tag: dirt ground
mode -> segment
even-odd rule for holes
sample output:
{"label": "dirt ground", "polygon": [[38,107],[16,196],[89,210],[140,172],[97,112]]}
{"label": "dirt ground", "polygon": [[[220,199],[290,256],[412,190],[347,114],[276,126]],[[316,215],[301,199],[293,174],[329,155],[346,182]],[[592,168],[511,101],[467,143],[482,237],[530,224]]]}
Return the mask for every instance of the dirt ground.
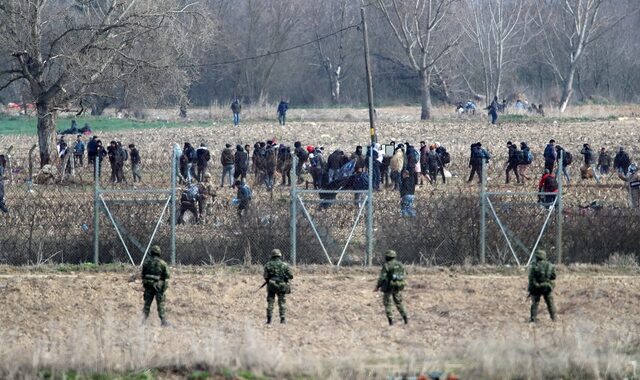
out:
{"label": "dirt ground", "polygon": [[[142,289],[140,281],[132,281],[133,270],[116,273],[32,271],[0,268],[0,372],[6,376],[35,368],[75,368],[96,371],[125,370],[152,367],[208,365],[250,369],[266,375],[300,373],[332,378],[343,367],[389,374],[399,370],[420,371],[442,368],[462,372],[474,367],[482,375],[499,378],[518,370],[535,366],[536,358],[547,361],[552,368],[563,368],[577,362],[597,372],[628,373],[634,361],[640,358],[640,277],[637,270],[623,272],[561,268],[555,297],[560,321],[552,323],[542,304],[539,324],[528,324],[529,302],[526,298],[526,273],[517,269],[496,270],[409,268],[409,284],[404,294],[410,317],[410,325],[387,326],[380,293],[373,293],[377,269],[360,269],[296,268],[293,292],[288,298],[288,324],[265,325],[265,291],[257,290],[261,283],[261,268],[221,268],[183,268],[175,271],[167,295],[167,314],[173,326],[161,329],[154,309],[148,325],[141,325]],[[601,368],[602,359],[611,367]]]}

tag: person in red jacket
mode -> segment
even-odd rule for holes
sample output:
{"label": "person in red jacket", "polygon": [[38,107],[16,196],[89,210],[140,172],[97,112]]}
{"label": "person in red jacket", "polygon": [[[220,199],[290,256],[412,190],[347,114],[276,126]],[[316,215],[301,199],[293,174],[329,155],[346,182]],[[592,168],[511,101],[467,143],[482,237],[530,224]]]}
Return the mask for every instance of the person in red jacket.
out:
{"label": "person in red jacket", "polygon": [[[555,176],[546,168],[545,171],[539,182],[538,189],[539,192],[550,193],[558,193],[558,183]],[[549,194],[545,195],[539,195],[539,203],[551,205],[555,200],[557,194]]]}

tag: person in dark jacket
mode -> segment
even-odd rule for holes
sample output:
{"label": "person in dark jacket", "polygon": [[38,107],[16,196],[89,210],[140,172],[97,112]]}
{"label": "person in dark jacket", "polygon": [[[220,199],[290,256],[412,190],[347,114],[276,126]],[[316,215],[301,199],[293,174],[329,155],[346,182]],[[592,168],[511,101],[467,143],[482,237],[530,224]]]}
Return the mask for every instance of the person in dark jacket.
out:
{"label": "person in dark jacket", "polygon": [[139,152],[135,145],[136,144],[129,144],[130,153],[129,154],[131,160],[132,174],[133,178],[133,182],[140,182],[142,179],[140,173],[140,166],[141,160]]}
{"label": "person in dark jacket", "polygon": [[415,217],[416,213],[413,205],[414,201],[415,188],[416,184],[413,176],[409,172],[408,170],[403,170],[401,177],[400,191],[401,201],[401,216]]}
{"label": "person in dark jacket", "polygon": [[484,160],[487,164],[491,157],[489,153],[484,149],[483,149],[481,144],[482,143],[478,142],[471,145],[471,153],[470,157],[469,166],[471,169],[470,175],[467,182],[472,182],[475,173],[479,174],[478,175],[478,180],[481,185],[482,179],[484,174],[482,169]]}
{"label": "person in dark jacket", "polygon": [[281,126],[284,126],[286,122],[286,113],[289,107],[289,104],[283,98],[278,105],[277,109],[278,117],[279,122]]}
{"label": "person in dark jacket", "polygon": [[488,115],[491,116],[491,124],[495,125],[497,121],[498,115],[498,110],[500,106],[498,102],[498,98],[496,95],[490,105],[485,109],[488,110]]}
{"label": "person in dark jacket", "polygon": [[508,159],[506,163],[506,168],[505,172],[506,178],[505,183],[509,185],[510,179],[510,170],[515,174],[518,185],[521,181],[517,168],[521,160],[521,152],[517,148],[517,146],[510,141],[507,142],[508,152]]}
{"label": "person in dark jacket", "polygon": [[107,148],[107,154],[111,170],[111,174],[110,178],[111,182],[116,183],[117,181],[117,171],[116,156],[117,146],[116,141],[111,141],[108,147]]}
{"label": "person in dark jacket", "polygon": [[618,152],[614,158],[614,167],[618,173],[623,173],[625,176],[628,175],[628,169],[631,164],[631,161],[629,156],[622,146],[620,147]]}
{"label": "person in dark jacket", "polygon": [[231,148],[231,144],[226,143],[221,155],[220,160],[223,167],[221,178],[221,183],[220,187],[223,189],[224,185],[225,175],[228,179],[228,183],[232,188],[234,183],[232,181],[234,166],[235,159],[234,154]]}
{"label": "person in dark jacket", "polygon": [[426,167],[428,171],[430,179],[432,184],[437,184],[437,175],[440,171],[442,178],[443,184],[446,183],[446,178],[442,169],[443,165],[440,155],[437,154],[435,144],[431,144],[427,153],[426,163]]}
{"label": "person in dark jacket", "polygon": [[611,157],[608,152],[607,152],[605,147],[601,147],[601,148],[598,159],[598,169],[601,175],[607,175],[609,174],[609,170],[611,166],[612,161]]}
{"label": "person in dark jacket", "polygon": [[77,139],[74,145],[74,154],[75,166],[79,167],[83,166],[83,160],[85,149],[85,145],[81,138],[83,136],[81,135],[77,135]]}
{"label": "person in dark jacket", "polygon": [[205,143],[201,143],[200,147],[196,148],[196,166],[197,168],[196,177],[199,182],[204,182],[204,175],[207,171],[208,163],[211,157],[208,149]]}
{"label": "person in dark jacket", "polygon": [[545,165],[545,169],[550,171],[548,172],[552,173],[553,171],[557,156],[555,145],[555,140],[551,139],[544,149],[543,158],[544,156]]}
{"label": "person in dark jacket", "polygon": [[600,183],[600,176],[595,166],[595,155],[592,149],[588,143],[585,143],[580,153],[583,155],[584,161],[585,173],[590,168],[596,181],[596,183]]}
{"label": "person in dark jacket", "polygon": [[234,126],[238,127],[240,120],[240,114],[242,106],[239,98],[236,98],[231,104],[231,109],[233,113],[233,120]]}
{"label": "person in dark jacket", "polygon": [[95,164],[95,160],[97,149],[97,142],[98,140],[97,136],[93,136],[92,138],[87,144],[88,163],[93,167]]}
{"label": "person in dark jacket", "polygon": [[248,154],[245,150],[241,145],[236,145],[236,151],[234,157],[234,179],[236,180],[240,179],[243,183],[245,180],[247,175],[249,162],[249,158]]}
{"label": "person in dark jacket", "polygon": [[[4,166],[0,165],[0,211],[5,212],[3,213],[8,213],[9,211],[5,203],[5,198],[4,200],[5,195],[4,186]],[[4,160],[4,155],[0,157]]]}
{"label": "person in dark jacket", "polygon": [[526,175],[527,171],[533,160],[533,156],[526,142],[520,142],[520,149],[522,153],[522,161],[518,165],[518,171],[520,175],[522,181],[531,179]]}

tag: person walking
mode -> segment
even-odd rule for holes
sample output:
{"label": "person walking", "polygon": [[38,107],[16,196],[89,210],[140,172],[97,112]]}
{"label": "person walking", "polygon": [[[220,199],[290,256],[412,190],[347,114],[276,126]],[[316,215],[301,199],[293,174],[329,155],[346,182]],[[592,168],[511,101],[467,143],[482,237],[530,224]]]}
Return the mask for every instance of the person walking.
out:
{"label": "person walking", "polygon": [[238,208],[237,213],[240,218],[244,214],[246,215],[248,208],[249,210],[250,203],[252,199],[252,193],[250,188],[247,184],[239,180],[235,180],[235,186],[237,189],[237,196]]}
{"label": "person walking", "polygon": [[249,163],[249,158],[248,153],[239,143],[236,147],[236,151],[234,155],[234,168],[233,172],[234,172],[233,176],[235,180],[240,179],[243,183],[245,180],[247,175]]}
{"label": "person walking", "polygon": [[607,152],[605,147],[601,147],[600,152],[598,158],[598,165],[597,169],[598,169],[601,175],[607,175],[609,174],[612,161],[612,159],[609,153]]}
{"label": "person walking", "polygon": [[584,174],[581,178],[588,178],[589,168],[591,171],[593,176],[598,184],[600,183],[600,176],[595,166],[595,160],[594,153],[589,144],[585,143],[580,153],[583,155],[584,163],[583,170]]}
{"label": "person walking", "polygon": [[286,295],[291,293],[291,288],[289,281],[293,279],[293,275],[291,269],[282,259],[282,252],[278,249],[273,249],[271,253],[271,259],[265,264],[263,276],[267,290],[267,324],[271,324],[274,305],[277,296],[278,302],[280,321],[282,324],[286,323]]}
{"label": "person walking", "polygon": [[631,164],[631,161],[629,155],[621,145],[618,152],[614,158],[614,167],[618,173],[622,173],[626,176],[628,173],[628,169]]}
{"label": "person walking", "polygon": [[505,180],[505,184],[509,184],[510,180],[510,174],[511,170],[515,175],[518,184],[521,183],[519,174],[517,168],[521,160],[521,152],[517,148],[517,146],[510,141],[507,142],[508,154],[508,159],[505,166],[505,174],[506,178]]}
{"label": "person walking", "polygon": [[383,303],[388,321],[389,325],[393,325],[393,317],[392,300],[401,316],[405,324],[408,324],[408,316],[403,302],[402,293],[406,285],[405,274],[405,269],[401,262],[397,260],[397,253],[393,250],[387,250],[385,253],[385,262],[382,266],[374,292],[383,291]]}
{"label": "person walking", "polygon": [[84,166],[83,165],[83,160],[85,149],[85,145],[83,141],[82,140],[82,135],[77,135],[77,139],[75,143],[73,148],[74,152],[74,156],[75,166],[80,167]]}
{"label": "person walking", "polygon": [[528,280],[528,290],[532,300],[530,315],[530,322],[536,322],[537,318],[538,306],[541,298],[544,298],[546,304],[551,318],[554,322],[556,319],[556,311],[552,293],[555,286],[554,282],[556,278],[556,274],[554,265],[547,261],[547,256],[545,250],[537,250],[535,256],[535,261],[530,268]]}
{"label": "person walking", "polygon": [[500,106],[498,102],[498,98],[496,95],[493,100],[487,108],[486,106],[486,110],[488,110],[488,114],[491,118],[491,124],[494,125],[496,124],[498,117],[498,110]]}
{"label": "person walking", "polygon": [[626,182],[627,182],[629,195],[629,204],[631,208],[636,208],[640,207],[640,173],[638,173],[637,167],[635,164],[631,164],[628,169],[628,174],[625,176],[622,172],[618,173],[619,178]]}
{"label": "person walking", "polygon": [[533,161],[533,155],[529,147],[525,142],[521,142],[520,147],[522,159],[518,166],[518,171],[523,182],[531,179],[526,174],[530,166]]}
{"label": "person walking", "polygon": [[151,304],[155,298],[157,309],[162,326],[169,326],[166,316],[165,307],[165,294],[168,287],[168,281],[170,277],[169,269],[167,263],[160,258],[161,250],[159,246],[155,245],[150,248],[150,255],[145,261],[142,267],[141,276],[144,289],[144,303],[143,314],[145,322],[149,316]]}
{"label": "person walking", "polygon": [[560,178],[560,175],[564,175],[567,181],[567,184],[570,184],[571,179],[568,170],[569,165],[573,162],[573,158],[570,152],[566,151],[562,146],[558,145],[555,147],[556,151],[556,156],[558,161],[562,156],[562,174],[558,173],[556,177]]}
{"label": "person walking", "polygon": [[200,146],[196,150],[196,166],[197,170],[196,173],[196,177],[199,182],[204,182],[204,175],[207,171],[208,164],[211,158],[210,153],[205,143],[201,143]]}

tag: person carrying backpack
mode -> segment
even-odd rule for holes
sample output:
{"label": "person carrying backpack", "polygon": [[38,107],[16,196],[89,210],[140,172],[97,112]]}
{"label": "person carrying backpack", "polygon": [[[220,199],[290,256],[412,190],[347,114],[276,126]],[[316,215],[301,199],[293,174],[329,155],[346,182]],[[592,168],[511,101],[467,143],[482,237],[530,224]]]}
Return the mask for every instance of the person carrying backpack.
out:
{"label": "person carrying backpack", "polygon": [[406,285],[404,266],[397,259],[397,253],[393,250],[387,250],[385,253],[385,262],[382,266],[374,292],[383,291],[383,303],[388,321],[389,325],[393,325],[393,317],[392,300],[398,310],[405,324],[408,324],[408,316],[403,303],[402,292]]}
{"label": "person carrying backpack", "polygon": [[618,152],[614,158],[614,167],[618,173],[622,173],[626,176],[628,173],[628,169],[631,164],[631,161],[629,156],[622,146],[620,147]]}
{"label": "person carrying backpack", "polygon": [[542,250],[537,250],[535,256],[535,262],[531,265],[528,278],[528,292],[532,299],[530,314],[530,322],[533,323],[537,321],[537,315],[538,307],[541,297],[543,297],[547,306],[552,321],[556,321],[556,311],[552,293],[555,286],[556,273],[555,268],[547,259],[546,251]]}
{"label": "person carrying backpack", "polygon": [[533,155],[528,146],[525,142],[520,142],[520,148],[522,160],[518,166],[518,170],[522,181],[531,179],[527,176],[526,173],[529,167],[533,161]]}
{"label": "person carrying backpack", "polygon": [[271,253],[271,259],[265,264],[263,277],[267,288],[267,324],[271,324],[274,305],[276,296],[278,300],[280,323],[286,323],[286,295],[291,293],[291,288],[289,281],[293,279],[293,275],[290,268],[282,259],[282,252],[278,249],[273,249]]}
{"label": "person carrying backpack", "polygon": [[[554,174],[550,173],[546,168],[545,171],[539,182],[538,187],[538,192],[551,193],[557,193],[558,189],[558,183]],[[556,194],[549,194],[545,195],[539,195],[539,202],[543,204],[550,205],[555,201]]]}
{"label": "person carrying backpack", "polygon": [[585,175],[582,175],[583,179],[587,177],[589,169],[591,169],[593,176],[598,184],[600,183],[600,176],[596,169],[595,164],[595,155],[588,143],[585,143],[580,153],[583,155],[584,161],[584,170]]}
{"label": "person carrying backpack", "polygon": [[309,157],[309,152],[302,146],[300,141],[296,141],[294,144],[294,149],[295,147],[294,154],[297,156],[298,160],[296,168],[296,174],[298,178],[298,185],[304,181],[301,176],[302,172],[302,168],[307,161]]}
{"label": "person carrying backpack", "polygon": [[556,151],[556,156],[558,161],[562,156],[562,174],[566,179],[568,185],[570,182],[570,176],[568,171],[568,167],[572,164],[573,160],[572,154],[564,149],[564,148],[558,145],[555,147]]}

